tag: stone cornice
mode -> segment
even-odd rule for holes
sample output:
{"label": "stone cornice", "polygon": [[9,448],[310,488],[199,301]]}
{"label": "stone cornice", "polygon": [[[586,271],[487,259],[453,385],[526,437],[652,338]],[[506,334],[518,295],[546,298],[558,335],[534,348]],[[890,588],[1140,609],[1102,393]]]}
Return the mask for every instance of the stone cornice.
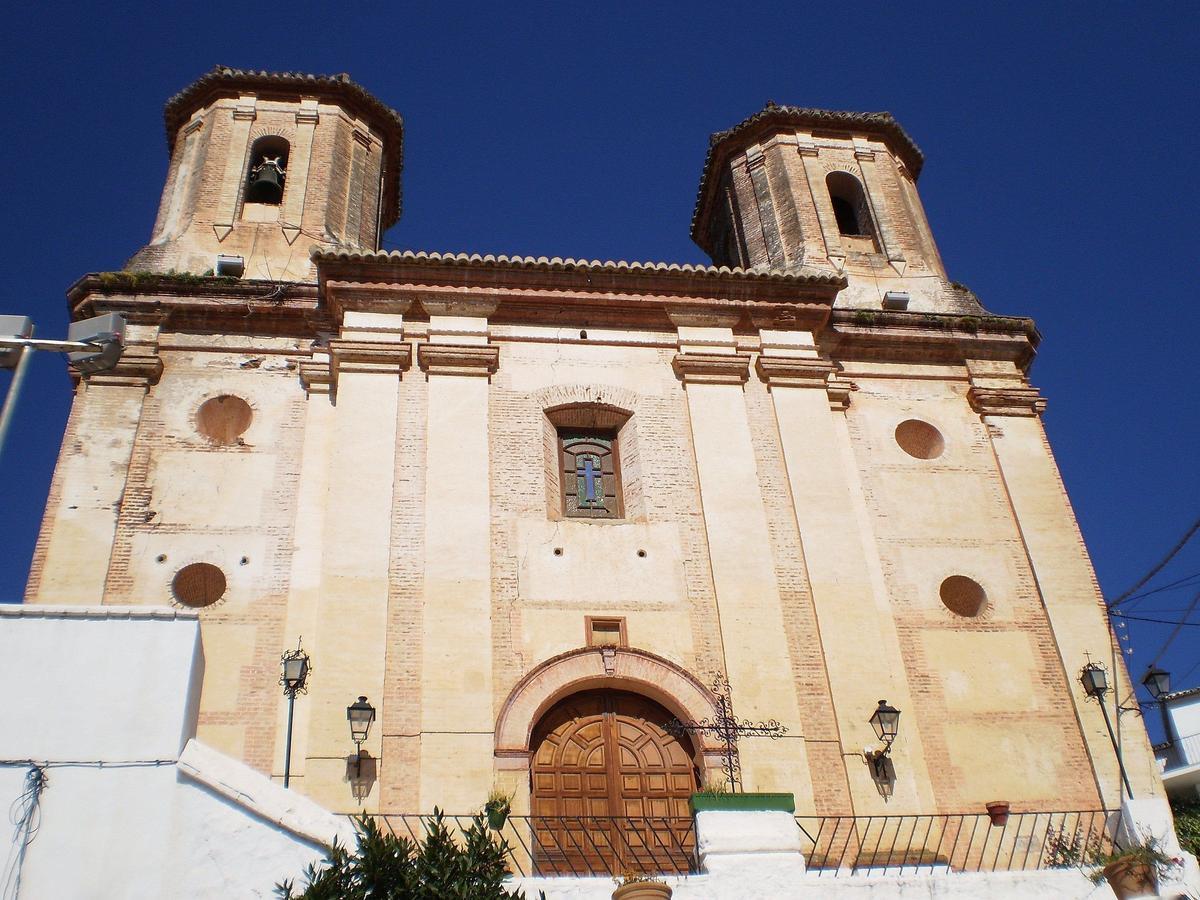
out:
{"label": "stone cornice", "polygon": [[329,340],[330,369],[334,385],[342,373],[372,373],[401,375],[411,364],[411,346],[408,342],[335,339]]}
{"label": "stone cornice", "polygon": [[760,354],[757,359],[755,367],[760,379],[769,386],[825,387],[830,376],[835,370],[835,366],[830,360],[817,357],[800,357]]}
{"label": "stone cornice", "polygon": [[1041,415],[1046,407],[1046,402],[1037,389],[1029,386],[991,387],[982,387],[972,386],[968,393],[968,398],[973,408],[982,415],[1032,417]]}
{"label": "stone cornice", "polygon": [[322,358],[302,361],[299,364],[299,376],[301,384],[309,394],[320,393],[326,394],[330,392],[333,381],[329,357],[322,353]]}
{"label": "stone cornice", "polygon": [[851,381],[837,377],[837,367],[831,360],[818,357],[801,357],[760,354],[756,361],[756,370],[760,379],[772,390],[778,387],[821,388],[826,390],[832,410],[843,411],[850,405],[850,393],[857,388]]}
{"label": "stone cornice", "polygon": [[743,353],[724,354],[712,353],[677,353],[671,362],[676,375],[686,384],[743,384],[749,379],[750,355]]}
{"label": "stone cornice", "polygon": [[146,388],[157,383],[163,370],[163,363],[154,346],[137,344],[130,344],[125,349],[116,367],[110,370],[85,376],[84,380],[90,385],[129,386]]}
{"label": "stone cornice", "polygon": [[491,376],[497,371],[499,363],[499,349],[498,345],[462,344],[422,343],[417,345],[417,356],[419,367],[429,375]]}

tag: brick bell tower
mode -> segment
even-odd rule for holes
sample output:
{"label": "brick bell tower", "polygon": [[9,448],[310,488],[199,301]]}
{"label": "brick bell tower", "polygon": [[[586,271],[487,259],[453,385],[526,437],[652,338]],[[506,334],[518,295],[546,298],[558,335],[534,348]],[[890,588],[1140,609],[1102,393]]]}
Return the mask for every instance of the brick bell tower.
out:
{"label": "brick bell tower", "polygon": [[888,309],[975,315],[984,311],[972,293],[949,282],[915,186],[923,164],[923,154],[890,113],[853,113],[768,104],[764,109],[730,129],[711,136],[691,230],[692,238],[718,265],[778,271],[829,270],[845,275],[849,284],[839,295],[834,306],[873,310]]}
{"label": "brick bell tower", "polygon": [[401,117],[343,74],[331,76],[257,72],[218,67],[173,97],[166,105],[165,118],[170,164],[151,241],[127,263],[127,270],[221,274],[278,281],[313,281],[316,273],[309,257],[314,248],[376,251],[381,233],[399,218],[403,128]]}

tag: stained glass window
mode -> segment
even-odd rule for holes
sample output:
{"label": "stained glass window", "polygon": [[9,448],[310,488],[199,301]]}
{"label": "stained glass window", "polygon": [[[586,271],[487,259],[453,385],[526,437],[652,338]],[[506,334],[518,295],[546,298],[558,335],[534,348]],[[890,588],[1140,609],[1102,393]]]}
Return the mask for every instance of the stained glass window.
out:
{"label": "stained glass window", "polygon": [[562,460],[561,477],[564,511],[567,516],[598,518],[617,518],[621,516],[618,477],[617,443],[615,432],[568,430],[559,430],[560,455]]}

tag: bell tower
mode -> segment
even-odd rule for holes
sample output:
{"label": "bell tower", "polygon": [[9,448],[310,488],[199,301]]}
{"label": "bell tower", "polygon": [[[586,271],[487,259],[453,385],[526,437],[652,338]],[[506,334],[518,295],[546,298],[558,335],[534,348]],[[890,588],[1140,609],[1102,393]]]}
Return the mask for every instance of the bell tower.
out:
{"label": "bell tower", "polygon": [[692,224],[692,239],[713,258],[714,265],[776,271],[825,270],[844,275],[848,282],[834,306],[867,309],[908,309],[922,312],[977,313],[982,310],[973,294],[948,280],[915,186],[925,158],[913,141],[890,113],[853,113],[768,104],[764,109],[730,129],[711,136]]}
{"label": "bell tower", "polygon": [[401,117],[343,74],[331,76],[257,72],[218,67],[173,97],[164,109],[170,164],[151,241],[126,264],[130,270],[221,274],[278,281],[312,281],[315,277],[311,250],[377,250],[381,233],[399,218],[403,128]]}

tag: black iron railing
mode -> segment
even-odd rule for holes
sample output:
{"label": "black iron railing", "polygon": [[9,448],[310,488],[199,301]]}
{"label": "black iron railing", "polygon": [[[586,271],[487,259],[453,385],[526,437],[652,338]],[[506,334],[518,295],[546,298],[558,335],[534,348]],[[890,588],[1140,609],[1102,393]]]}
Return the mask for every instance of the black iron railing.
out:
{"label": "black iron railing", "polygon": [[897,874],[1023,870],[1074,867],[1111,849],[1120,814],[1102,810],[1010,813],[1002,824],[994,824],[988,814],[915,815],[832,817],[796,816],[804,842],[803,850],[809,872],[817,876],[856,874]]}
{"label": "black iron railing", "polygon": [[[510,869],[518,876],[610,876],[631,873],[667,875],[695,872],[694,851],[695,841],[694,820],[689,817],[518,816],[510,816],[497,834],[507,842],[510,852]],[[414,840],[423,839],[430,816],[413,814],[389,814],[375,817],[392,833]],[[447,826],[464,830],[470,826],[472,817],[468,815],[445,816]]]}
{"label": "black iron railing", "polygon": [[[1113,849],[1119,813],[1102,810],[1046,812],[1014,812],[995,825],[988,814],[856,816],[796,816],[809,876],[925,874],[1032,870],[1075,867]],[[630,873],[682,875],[696,872],[694,819],[683,817],[513,816],[496,833],[508,843],[510,871],[519,876],[601,877]],[[382,825],[396,835],[421,840],[430,815],[390,814],[376,817]],[[444,817],[451,829],[465,830],[472,823],[470,814]]]}

